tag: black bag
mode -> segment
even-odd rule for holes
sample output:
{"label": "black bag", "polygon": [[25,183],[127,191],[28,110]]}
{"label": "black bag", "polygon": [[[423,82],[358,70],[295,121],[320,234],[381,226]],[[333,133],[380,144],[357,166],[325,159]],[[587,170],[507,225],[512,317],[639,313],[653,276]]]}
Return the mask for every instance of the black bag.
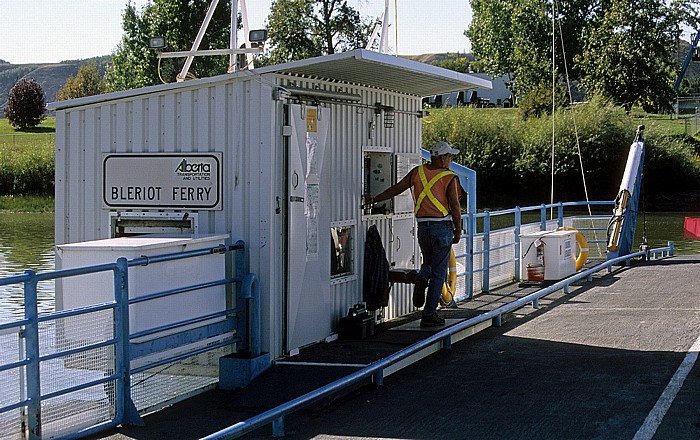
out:
{"label": "black bag", "polygon": [[381,238],[375,225],[371,225],[368,230],[365,242],[364,270],[363,285],[363,300],[367,305],[368,310],[373,311],[388,305],[389,295],[389,263],[386,257],[385,251],[381,241]]}

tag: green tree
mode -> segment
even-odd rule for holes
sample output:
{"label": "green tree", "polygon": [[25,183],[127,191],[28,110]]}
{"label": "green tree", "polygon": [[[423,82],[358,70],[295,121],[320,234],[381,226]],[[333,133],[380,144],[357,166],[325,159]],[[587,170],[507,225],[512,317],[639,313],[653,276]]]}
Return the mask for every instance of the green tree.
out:
{"label": "green tree", "polygon": [[65,83],[59,90],[56,96],[56,100],[60,101],[101,94],[105,92],[106,88],[106,84],[99,74],[96,65],[92,64],[88,64],[80,67],[75,77],[71,76],[67,79]]}
{"label": "green tree", "polygon": [[34,79],[22,78],[13,86],[9,93],[7,106],[4,110],[5,115],[11,126],[21,129],[31,128],[37,126],[45,117],[45,94],[42,88]]}
{"label": "green tree", "polygon": [[[663,107],[671,96],[670,81],[677,69],[672,63],[672,55],[683,21],[696,29],[698,18],[698,0],[578,0],[559,0],[554,3],[556,9],[552,10],[552,1],[530,0],[471,0],[473,15],[472,23],[465,33],[470,39],[478,68],[494,75],[510,74],[514,77],[510,86],[514,94],[521,96],[530,92],[543,96],[539,91],[552,82],[552,46],[556,60],[554,76],[557,83],[562,84],[567,73],[570,80],[580,80],[592,94],[600,94],[628,107],[638,102],[648,109]],[[553,34],[552,16],[555,21]]]}
{"label": "green tree", "polygon": [[673,59],[676,42],[681,32],[680,25],[689,6],[696,1],[681,1],[668,3],[663,0],[611,0],[586,37],[584,51],[578,59],[583,70],[588,73],[581,80],[590,92],[600,94],[623,106],[628,110],[635,104],[640,104],[646,111],[668,109],[673,96],[673,83],[677,74],[677,67]]}
{"label": "green tree", "polygon": [[477,69],[497,76],[511,74],[513,79],[509,86],[514,94],[521,95],[541,87],[543,82],[551,81],[552,43],[551,3],[537,0],[515,0],[511,1],[493,0],[472,0],[473,19],[471,24],[465,33],[472,43],[472,52],[476,60]]}
{"label": "green tree", "polygon": [[[113,64],[106,74],[107,87],[109,91],[123,90],[152,85],[163,82],[174,82],[184,63],[184,58],[171,58],[158,60],[158,52],[148,47],[148,36],[165,36],[167,51],[189,51],[205,16],[210,2],[206,0],[190,0],[186,1],[168,0],[154,0],[138,12],[130,2],[123,12],[123,36],[113,56]],[[219,2],[199,48],[203,50],[227,48],[229,44],[230,28],[230,2]],[[190,70],[191,75],[200,77],[226,73],[229,67],[229,56],[216,56],[196,57]]]}
{"label": "green tree", "polygon": [[366,46],[372,23],[362,18],[359,12],[348,5],[346,0],[275,0],[272,4],[271,11],[268,17],[269,45],[264,62],[272,64],[279,63],[350,50]]}

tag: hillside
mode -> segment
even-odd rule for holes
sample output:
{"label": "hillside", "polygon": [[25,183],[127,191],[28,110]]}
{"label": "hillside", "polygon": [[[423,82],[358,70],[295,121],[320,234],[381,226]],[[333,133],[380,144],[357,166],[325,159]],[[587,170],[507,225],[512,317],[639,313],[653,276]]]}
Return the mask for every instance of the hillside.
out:
{"label": "hillside", "polygon": [[75,60],[65,61],[55,64],[18,64],[0,63],[0,117],[4,117],[4,109],[7,105],[7,100],[9,92],[17,81],[25,77],[32,78],[40,84],[46,95],[46,102],[53,102],[59,89],[63,86],[68,78],[76,75],[81,65],[88,64],[97,64],[99,70],[103,72],[107,63],[111,62],[111,56],[103,56],[82,60]]}
{"label": "hillside", "polygon": [[[106,67],[111,61],[111,55],[79,60],[70,60],[55,64],[21,64],[17,65],[4,62],[0,59],[0,118],[4,117],[2,110],[6,107],[8,94],[13,85],[21,78],[28,77],[35,79],[45,91],[47,103],[55,101],[56,94],[70,76],[75,76],[82,64],[96,64],[99,71],[103,73]],[[473,61],[473,56],[469,54],[457,53],[435,53],[403,57],[405,58],[425,63],[433,63],[445,60],[467,57],[468,61]],[[681,39],[676,59],[677,63],[681,65],[688,51],[689,43]],[[686,78],[690,79],[700,77],[700,62],[692,62],[686,74]]]}

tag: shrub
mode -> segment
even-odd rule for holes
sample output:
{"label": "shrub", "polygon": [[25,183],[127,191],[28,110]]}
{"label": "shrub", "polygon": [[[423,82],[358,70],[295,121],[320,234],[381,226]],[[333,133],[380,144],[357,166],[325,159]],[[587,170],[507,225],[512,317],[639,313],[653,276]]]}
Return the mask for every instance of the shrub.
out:
{"label": "shrub", "polygon": [[[423,145],[428,147],[437,140],[445,140],[462,151],[455,161],[475,170],[477,174],[477,194],[479,206],[503,207],[536,204],[549,200],[551,191],[552,135],[554,130],[554,201],[585,200],[581,165],[582,161],[588,195],[591,200],[612,200],[616,196],[623,173],[630,145],[634,139],[637,122],[626,114],[624,109],[600,98],[593,98],[588,104],[557,110],[553,116],[531,117],[523,121],[513,110],[463,108],[434,110],[423,122]],[[646,134],[645,186],[649,192],[672,191],[680,186],[684,188],[700,188],[700,161],[695,151],[697,144],[682,136],[667,135],[656,128],[649,128]]]}
{"label": "shrub", "polygon": [[21,78],[12,88],[8,96],[8,104],[4,111],[6,117],[11,125],[16,128],[23,129],[37,126],[45,118],[45,93],[39,84],[34,79]]}
{"label": "shrub", "polygon": [[[539,117],[545,115],[551,115],[552,111],[552,89],[551,85],[542,84],[529,91],[520,101],[518,106],[520,115],[523,119],[527,119],[531,117]],[[554,92],[556,108],[563,108],[569,106],[569,101],[566,92],[561,86],[556,86]]]}

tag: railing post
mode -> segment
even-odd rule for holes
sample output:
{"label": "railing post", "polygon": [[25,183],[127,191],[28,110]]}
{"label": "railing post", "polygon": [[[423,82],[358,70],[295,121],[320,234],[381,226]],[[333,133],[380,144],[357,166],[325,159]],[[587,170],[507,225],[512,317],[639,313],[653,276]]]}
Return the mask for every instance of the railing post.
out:
{"label": "railing post", "polygon": [[540,210],[540,230],[545,232],[546,228],[547,216],[546,209],[546,205],[542,203]]}
{"label": "railing post", "polygon": [[384,385],[383,381],[384,377],[384,370],[382,369],[378,369],[377,372],[372,375],[372,382],[377,386],[382,386]]}
{"label": "railing post", "polygon": [[240,279],[242,279],[248,271],[247,269],[247,265],[245,249],[245,243],[243,240],[239,240],[234,244],[235,250],[234,256],[235,262],[235,269],[236,271],[235,276]]}
{"label": "railing post", "polygon": [[116,409],[115,421],[123,425],[135,425],[140,426],[144,424],[131,398],[130,363],[130,333],[128,275],[127,258],[121,257],[116,262],[114,270],[114,295],[117,306],[115,310],[114,322],[115,336],[117,341],[115,349],[115,368],[117,375],[117,379],[115,399]]}
{"label": "railing post", "polygon": [[26,356],[30,363],[26,365],[27,385],[27,395],[29,400],[27,406],[27,418],[28,436],[29,440],[38,440],[42,438],[41,418],[40,360],[37,291],[37,285],[38,281],[34,270],[26,270],[25,273],[29,278],[24,284],[25,318],[28,322],[25,327],[26,352]]}
{"label": "railing post", "polygon": [[281,416],[276,419],[272,421],[272,436],[276,438],[278,438],[285,437],[284,426],[284,416]]}
{"label": "railing post", "polygon": [[557,206],[558,215],[557,220],[558,227],[560,227],[560,228],[564,226],[563,221],[563,203],[560,201]]}
{"label": "railing post", "polygon": [[489,292],[490,264],[490,212],[486,209],[484,219],[483,244],[482,262],[483,260],[482,271],[482,292],[485,293]]}
{"label": "railing post", "polygon": [[669,256],[674,256],[674,245],[675,245],[674,241],[669,241],[668,243],[668,247],[670,248],[669,252]]}
{"label": "railing post", "polygon": [[473,282],[474,264],[473,257],[474,239],[476,230],[474,213],[469,212],[467,218],[468,219],[467,226],[467,238],[465,250],[466,255],[465,260],[465,287],[467,291],[467,298],[473,298]]}
{"label": "railing post", "polygon": [[520,269],[521,242],[520,238],[521,220],[521,208],[518,206],[515,207],[514,232],[514,251],[515,255],[514,274],[514,278],[516,281],[520,281]]}

